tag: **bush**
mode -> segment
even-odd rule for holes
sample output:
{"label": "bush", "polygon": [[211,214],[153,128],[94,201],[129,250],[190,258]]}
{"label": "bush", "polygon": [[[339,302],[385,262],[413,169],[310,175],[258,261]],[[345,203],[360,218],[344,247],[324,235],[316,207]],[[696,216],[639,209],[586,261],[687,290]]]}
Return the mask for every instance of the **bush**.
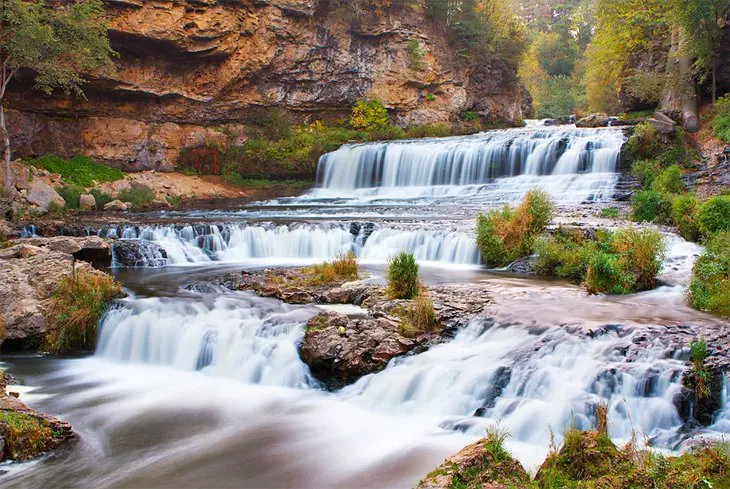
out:
{"label": "bush", "polygon": [[131,202],[134,208],[149,206],[155,198],[155,193],[151,188],[139,183],[133,183],[130,188],[119,192],[118,199],[124,202]]}
{"label": "bush", "polygon": [[730,230],[730,195],[722,195],[713,197],[705,201],[701,206],[699,211],[698,224],[700,233],[705,237],[717,232],[726,230]]}
{"label": "bush", "polygon": [[419,267],[412,253],[402,252],[389,260],[387,294],[394,299],[412,299],[419,293]]}
{"label": "bush", "polygon": [[401,314],[401,323],[398,330],[401,335],[410,338],[412,338],[424,333],[437,331],[440,326],[439,320],[434,309],[433,303],[426,289],[422,287],[414,299],[412,305],[405,312]]}
{"label": "bush", "polygon": [[388,129],[390,125],[390,121],[387,110],[383,104],[379,99],[374,99],[369,101],[361,99],[357,101],[352,110],[350,122],[353,128],[361,130],[371,131]]}
{"label": "bush", "polygon": [[46,334],[45,343],[47,349],[55,354],[76,351],[90,351],[94,349],[97,336],[97,325],[109,301],[121,294],[120,284],[116,282],[108,275],[96,271],[80,270],[71,276],[61,279],[50,301],[49,311],[54,328]]}
{"label": "bush", "polygon": [[688,292],[689,305],[696,309],[725,316],[730,316],[730,231],[723,231],[709,239],[702,254],[697,260],[693,268],[693,273]]}
{"label": "bush", "polygon": [[632,160],[643,160],[652,159],[658,157],[666,148],[658,131],[650,123],[642,123],[637,125],[634,134],[627,141],[624,148],[624,153]]}
{"label": "bush", "polygon": [[672,200],[672,223],[677,227],[680,234],[683,238],[689,241],[695,241],[699,238],[698,215],[699,206],[696,197],[692,194],[684,194],[676,197]]}
{"label": "bush", "polygon": [[730,142],[730,94],[727,94],[716,101],[713,111],[714,116],[711,122],[711,126],[713,130],[714,135],[719,139],[726,142]]}
{"label": "bush", "polygon": [[96,210],[103,210],[105,204],[108,203],[115,199],[111,195],[96,188],[94,188],[89,192],[94,196],[95,200]]}
{"label": "bush", "polygon": [[598,242],[585,239],[581,232],[571,233],[559,229],[555,235],[538,239],[535,246],[536,259],[534,266],[535,271],[540,274],[560,277],[579,284],[584,281],[592,258],[599,250]]}
{"label": "bush", "polygon": [[587,269],[585,285],[589,293],[594,294],[600,293],[615,294],[626,294],[631,293],[631,280],[626,271],[622,265],[620,257],[615,255],[603,252],[597,252],[591,259]]}
{"label": "bush", "polygon": [[672,205],[671,198],[664,194],[653,190],[637,191],[632,198],[632,219],[636,222],[651,222],[667,224],[671,222],[671,217]]}
{"label": "bush", "polygon": [[353,252],[338,255],[334,260],[320,264],[304,269],[304,273],[309,276],[306,281],[308,285],[315,285],[331,283],[336,281],[351,280],[356,280],[359,275],[359,266],[357,258]]}
{"label": "bush", "polygon": [[633,176],[639,179],[642,188],[646,189],[650,189],[656,177],[661,171],[661,166],[657,160],[639,160],[632,163],[631,171]]}
{"label": "bush", "polygon": [[478,112],[474,111],[463,111],[460,115],[460,119],[465,122],[469,122],[476,121],[480,119]]}
{"label": "bush", "polygon": [[64,185],[56,188],[56,192],[66,201],[66,209],[78,209],[80,204],[80,196],[85,193],[85,189],[74,185]]}
{"label": "bush", "polygon": [[534,248],[534,242],[538,235],[543,232],[552,219],[554,208],[554,204],[547,193],[537,188],[529,191],[518,208],[513,210],[506,207],[501,210],[493,211],[479,216],[477,222],[477,244],[485,264],[489,266],[504,266],[521,257],[530,255]]}
{"label": "bush", "polygon": [[37,167],[42,168],[52,173],[59,173],[67,184],[85,187],[91,187],[98,183],[111,182],[124,178],[124,173],[120,170],[101,164],[86,156],[80,155],[75,156],[69,159],[65,159],[55,155],[46,155],[41,157],[29,160],[30,164]]}
{"label": "bush", "polygon": [[662,171],[654,180],[652,184],[652,190],[663,193],[676,194],[680,194],[684,192],[685,188],[682,170],[678,165],[671,165]]}
{"label": "bush", "polygon": [[656,277],[660,271],[664,256],[664,245],[662,237],[658,232],[651,230],[640,230],[630,227],[618,231],[614,234],[611,247],[620,256],[623,268],[627,271],[631,278],[631,290],[636,291],[652,289],[656,286]]}

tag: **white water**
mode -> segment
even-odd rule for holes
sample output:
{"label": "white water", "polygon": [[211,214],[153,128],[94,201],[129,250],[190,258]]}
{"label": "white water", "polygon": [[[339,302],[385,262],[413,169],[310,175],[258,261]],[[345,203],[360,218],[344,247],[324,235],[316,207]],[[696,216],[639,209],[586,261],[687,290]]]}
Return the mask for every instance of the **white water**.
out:
{"label": "white water", "polygon": [[[316,225],[207,225],[178,227],[173,225],[155,225],[142,228],[130,227],[110,231],[130,239],[139,239],[154,242],[164,249],[168,256],[167,263],[175,265],[216,261],[230,263],[261,261],[269,263],[296,263],[321,261],[334,258],[339,254],[352,251],[365,262],[383,263],[400,251],[412,252],[422,262],[479,266],[480,259],[473,236],[457,231],[406,230],[390,228],[376,229],[366,240],[362,230],[357,235],[350,232],[349,226],[333,224]],[[147,259],[147,263],[161,263],[151,256]]]}
{"label": "white water", "polygon": [[331,199],[379,200],[386,199],[411,199],[425,197],[477,197],[479,201],[498,202],[516,202],[532,187],[545,187],[561,204],[610,199],[615,188],[620,151],[625,138],[619,129],[578,129],[572,126],[493,131],[472,136],[435,139],[347,145],[320,158],[317,177],[320,187],[301,198],[310,200]]}

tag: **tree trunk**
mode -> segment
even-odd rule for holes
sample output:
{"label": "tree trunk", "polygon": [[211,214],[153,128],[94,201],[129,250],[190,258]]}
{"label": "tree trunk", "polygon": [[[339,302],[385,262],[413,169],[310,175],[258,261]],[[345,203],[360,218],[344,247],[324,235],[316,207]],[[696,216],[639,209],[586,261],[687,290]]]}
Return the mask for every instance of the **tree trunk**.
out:
{"label": "tree trunk", "polygon": [[2,137],[1,143],[3,148],[3,152],[5,160],[5,188],[10,191],[13,185],[12,178],[11,158],[10,139],[6,125],[3,101],[0,98],[0,133]]}
{"label": "tree trunk", "polygon": [[666,67],[668,82],[662,98],[661,106],[662,110],[681,116],[683,126],[687,131],[694,132],[699,129],[699,124],[696,87],[691,77],[691,68],[692,62],[683,50],[684,39],[680,30],[675,29],[672,34],[672,40]]}

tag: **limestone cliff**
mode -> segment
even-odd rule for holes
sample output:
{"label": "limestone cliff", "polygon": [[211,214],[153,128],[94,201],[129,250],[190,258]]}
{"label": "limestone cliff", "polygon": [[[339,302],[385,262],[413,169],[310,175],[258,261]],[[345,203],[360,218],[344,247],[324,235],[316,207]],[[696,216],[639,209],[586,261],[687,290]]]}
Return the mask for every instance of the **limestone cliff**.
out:
{"label": "limestone cliff", "polygon": [[[87,100],[57,96],[47,97],[31,90],[28,83],[16,83],[11,97],[9,118],[18,156],[55,152],[63,154],[83,153],[126,170],[170,169],[180,149],[209,143],[224,144],[233,127],[261,108],[278,106],[296,114],[302,119],[342,116],[359,97],[377,97],[383,101],[398,124],[420,124],[454,120],[462,110],[475,110],[486,120],[513,121],[522,117],[521,99],[513,67],[502,61],[471,63],[461,58],[450,44],[445,33],[434,25],[419,6],[392,7],[356,16],[329,0],[109,0],[107,5],[111,44],[120,53],[117,72],[107,79],[92,80],[85,86]],[[415,64],[406,47],[411,40],[419,41],[423,59]]]}

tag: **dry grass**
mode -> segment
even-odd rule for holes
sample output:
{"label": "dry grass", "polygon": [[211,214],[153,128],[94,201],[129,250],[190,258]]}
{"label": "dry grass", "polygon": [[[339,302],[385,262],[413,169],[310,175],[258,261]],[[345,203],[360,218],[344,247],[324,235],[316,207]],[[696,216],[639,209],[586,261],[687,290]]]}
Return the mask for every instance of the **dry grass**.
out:
{"label": "dry grass", "polygon": [[302,269],[305,275],[304,285],[320,285],[340,281],[355,280],[359,278],[359,265],[356,255],[352,252],[339,255],[333,260]]}
{"label": "dry grass", "polygon": [[111,276],[99,272],[83,270],[61,280],[53,296],[49,306],[50,316],[55,329],[46,333],[45,348],[54,353],[65,353],[75,351],[91,351],[95,346],[97,331],[97,325],[109,301],[121,294],[121,288],[119,283],[115,282]]}
{"label": "dry grass", "polygon": [[5,452],[10,459],[20,461],[30,459],[45,451],[54,438],[54,434],[47,421],[36,418],[29,415],[12,411],[0,411],[0,423],[6,425],[6,445]]}
{"label": "dry grass", "polygon": [[402,320],[397,332],[405,337],[412,338],[424,333],[437,331],[440,326],[439,320],[434,309],[433,303],[427,290],[422,286],[412,302],[411,306],[400,314]]}

